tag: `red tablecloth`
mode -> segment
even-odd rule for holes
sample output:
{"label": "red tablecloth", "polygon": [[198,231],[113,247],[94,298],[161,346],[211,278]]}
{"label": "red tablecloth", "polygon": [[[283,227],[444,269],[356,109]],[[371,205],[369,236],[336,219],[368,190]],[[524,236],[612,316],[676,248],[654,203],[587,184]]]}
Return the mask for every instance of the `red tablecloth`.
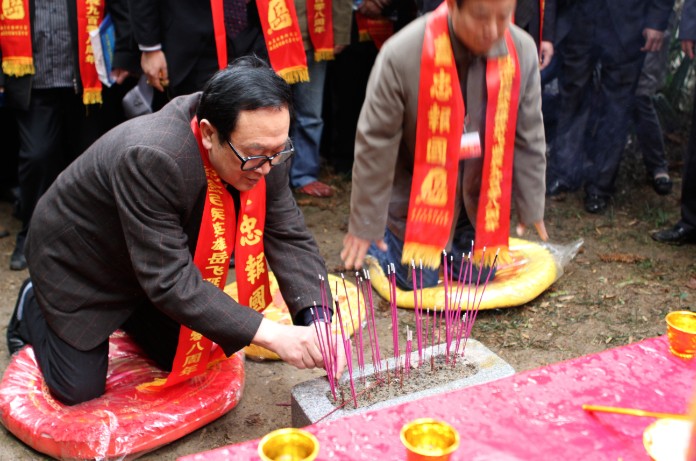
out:
{"label": "red tablecloth", "polygon": [[[319,459],[358,460],[392,460],[405,459],[405,451],[399,439],[400,428],[407,422],[420,417],[432,417],[447,421],[457,429],[461,436],[461,447],[452,455],[454,460],[487,460],[496,461],[541,459],[566,460],[648,460],[642,441],[643,430],[655,419],[604,413],[590,414],[581,409],[581,404],[590,404],[635,408],[661,412],[682,413],[686,411],[696,379],[696,363],[679,359],[669,353],[666,336],[644,341],[540,368],[488,383],[418,400],[398,406],[310,426],[305,428],[317,436],[320,444]],[[258,439],[180,458],[180,461],[257,460]]]}

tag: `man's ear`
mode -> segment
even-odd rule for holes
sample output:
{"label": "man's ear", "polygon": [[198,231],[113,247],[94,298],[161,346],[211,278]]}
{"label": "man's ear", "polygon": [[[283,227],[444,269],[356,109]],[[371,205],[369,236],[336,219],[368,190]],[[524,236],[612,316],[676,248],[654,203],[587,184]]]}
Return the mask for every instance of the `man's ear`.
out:
{"label": "man's ear", "polygon": [[215,129],[207,119],[202,119],[199,123],[203,147],[208,150],[212,149],[213,143],[213,138],[216,131]]}

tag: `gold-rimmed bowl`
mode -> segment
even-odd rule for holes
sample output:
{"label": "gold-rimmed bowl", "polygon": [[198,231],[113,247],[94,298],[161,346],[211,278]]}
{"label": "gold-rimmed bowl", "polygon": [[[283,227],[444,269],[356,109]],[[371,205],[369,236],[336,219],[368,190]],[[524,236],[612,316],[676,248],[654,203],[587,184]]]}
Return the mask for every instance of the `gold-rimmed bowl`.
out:
{"label": "gold-rimmed bowl", "polygon": [[407,461],[446,461],[450,459],[452,453],[458,449],[460,442],[460,437],[458,432],[452,426],[445,422],[429,418],[421,418],[412,421],[404,425],[401,430],[400,435],[401,440],[407,451]]}
{"label": "gold-rimmed bowl", "polygon": [[319,443],[316,437],[309,432],[302,429],[290,428],[282,428],[269,433],[260,440],[258,448],[258,453],[262,461],[311,461],[315,460],[319,452]]}
{"label": "gold-rimmed bowl", "polygon": [[674,311],[666,315],[667,330],[670,352],[680,358],[689,359],[693,358],[696,353],[696,313],[688,311]]}

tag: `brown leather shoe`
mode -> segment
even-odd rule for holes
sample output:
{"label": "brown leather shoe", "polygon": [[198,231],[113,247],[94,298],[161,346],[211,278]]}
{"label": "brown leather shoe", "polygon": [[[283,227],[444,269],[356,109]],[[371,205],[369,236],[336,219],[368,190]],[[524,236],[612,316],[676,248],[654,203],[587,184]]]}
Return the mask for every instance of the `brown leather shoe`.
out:
{"label": "brown leather shoe", "polygon": [[324,198],[333,196],[335,190],[330,186],[319,181],[313,181],[297,189],[299,193],[315,197]]}

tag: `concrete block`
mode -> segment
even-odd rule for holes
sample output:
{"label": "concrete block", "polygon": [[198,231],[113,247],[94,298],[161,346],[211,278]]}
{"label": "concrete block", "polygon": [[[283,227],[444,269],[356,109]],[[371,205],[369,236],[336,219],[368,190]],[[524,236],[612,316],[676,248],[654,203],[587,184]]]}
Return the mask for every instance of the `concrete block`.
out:
{"label": "concrete block", "polygon": [[[321,421],[328,421],[351,415],[396,405],[424,397],[491,381],[512,375],[515,371],[511,366],[479,342],[473,339],[469,338],[466,346],[464,359],[476,366],[476,372],[469,376],[454,380],[442,385],[403,395],[387,400],[368,405],[362,405],[355,409],[351,402],[335,412],[335,407],[329,396],[330,388],[326,377],[316,378],[299,384],[293,387],[291,394],[291,414],[293,427],[303,427]],[[429,348],[424,351],[424,366],[428,366],[433,349]],[[369,380],[374,371],[374,365],[366,364],[365,373]],[[387,360],[393,369],[393,357],[382,360],[382,371],[386,370]],[[443,354],[445,345],[434,345],[435,355]],[[411,353],[411,364],[418,364],[418,351]],[[348,382],[348,375],[346,370],[340,382]],[[353,373],[357,375],[357,363],[353,360]]]}

